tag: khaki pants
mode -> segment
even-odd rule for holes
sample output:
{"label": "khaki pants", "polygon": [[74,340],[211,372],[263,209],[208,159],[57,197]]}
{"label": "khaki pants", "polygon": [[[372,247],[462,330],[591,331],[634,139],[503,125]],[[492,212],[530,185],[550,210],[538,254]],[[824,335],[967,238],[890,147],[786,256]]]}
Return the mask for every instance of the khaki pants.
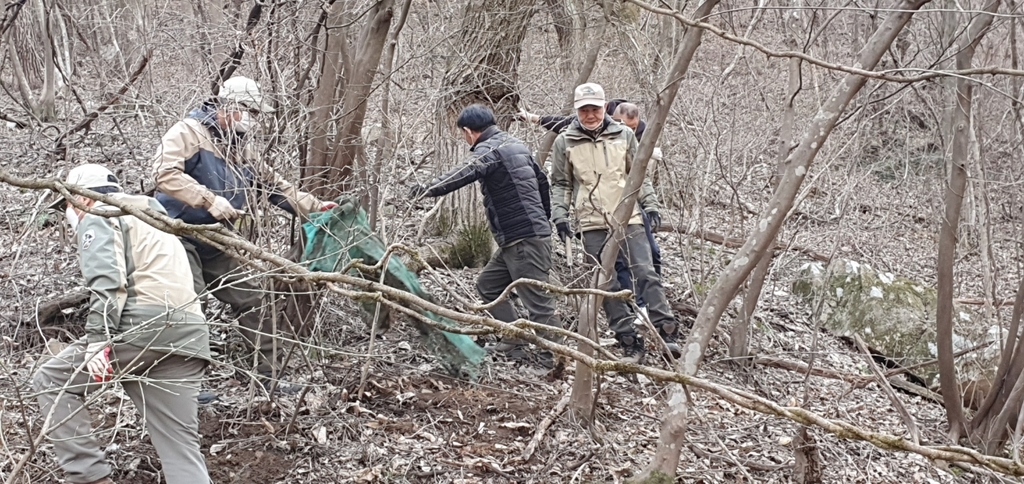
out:
{"label": "khaki pants", "polygon": [[[520,278],[527,278],[547,282],[551,265],[551,249],[549,237],[524,239],[511,246],[500,248],[495,252],[477,279],[476,284],[477,289],[484,302],[490,302],[498,298],[511,283]],[[562,324],[555,315],[556,303],[555,296],[546,290],[532,285],[520,285],[515,290],[528,312],[531,320],[538,323],[562,328]],[[494,318],[504,322],[513,322],[518,318],[513,306],[507,298],[489,311]],[[540,334],[544,338],[560,341],[560,337],[555,339],[550,335]],[[505,338],[505,342],[520,343],[522,341]]]}
{"label": "khaki pants", "polygon": [[263,307],[264,291],[248,271],[243,269],[237,259],[219,250],[186,238],[181,238],[181,242],[186,250],[193,275],[195,290],[198,295],[209,289],[212,295],[232,308],[249,351],[257,350],[257,372],[270,373],[274,368],[275,361],[279,361],[285,351],[279,346],[277,350],[277,359],[274,358],[274,344],[272,334],[276,334]]}
{"label": "khaki pants", "polygon": [[[200,451],[200,437],[198,431],[198,391],[207,364],[204,360],[146,350],[129,345],[115,345],[111,353],[112,364],[123,388],[138,409],[162,464],[163,473],[168,484],[205,484],[210,482],[204,459]],[[58,462],[67,475],[68,482],[90,482],[108,476],[111,470],[98,441],[91,428],[91,418],[84,405],[87,397],[103,389],[102,385],[95,382],[85,369],[75,371],[85,363],[86,345],[81,340],[68,347],[42,365],[31,382],[44,418],[51,413],[49,437],[52,441]]]}

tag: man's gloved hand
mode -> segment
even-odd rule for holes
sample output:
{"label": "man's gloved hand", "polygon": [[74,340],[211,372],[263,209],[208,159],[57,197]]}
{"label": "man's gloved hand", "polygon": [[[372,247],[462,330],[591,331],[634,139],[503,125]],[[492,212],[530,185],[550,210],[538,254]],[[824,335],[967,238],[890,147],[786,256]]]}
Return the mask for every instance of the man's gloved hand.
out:
{"label": "man's gloved hand", "polygon": [[518,113],[513,116],[518,121],[522,122],[535,123],[539,122],[539,116],[528,112],[528,111],[521,109]]}
{"label": "man's gloved hand", "polygon": [[233,220],[243,215],[244,211],[234,208],[227,199],[221,196],[216,196],[212,204],[206,209],[218,220]]}
{"label": "man's gloved hand", "polygon": [[411,187],[409,194],[409,198],[412,200],[417,200],[425,195],[428,191],[428,187],[422,184],[418,184]]}
{"label": "man's gloved hand", "polygon": [[86,367],[89,373],[96,382],[101,382],[108,381],[112,378],[113,370],[109,360],[110,348],[105,341],[96,343],[90,343],[87,347],[86,354],[87,358]]}
{"label": "man's gloved hand", "polygon": [[559,238],[563,243],[572,235],[570,227],[568,222],[560,222],[556,224],[557,234]]}
{"label": "man's gloved hand", "polygon": [[330,201],[326,201],[328,202],[323,202],[320,211],[327,211],[332,209],[338,207],[337,203]]}
{"label": "man's gloved hand", "polygon": [[659,212],[654,210],[646,212],[647,217],[648,217],[652,233],[653,232],[657,232],[661,226],[662,220]]}

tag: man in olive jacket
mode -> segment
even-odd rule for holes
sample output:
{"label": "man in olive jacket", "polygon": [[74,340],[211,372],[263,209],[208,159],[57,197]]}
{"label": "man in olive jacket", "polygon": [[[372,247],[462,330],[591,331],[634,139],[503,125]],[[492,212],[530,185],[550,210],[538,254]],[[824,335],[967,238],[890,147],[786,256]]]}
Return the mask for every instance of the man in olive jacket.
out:
{"label": "man in olive jacket", "polygon": [[[515,280],[525,278],[547,282],[551,264],[550,237],[552,233],[549,220],[551,211],[549,183],[543,171],[535,161],[529,148],[497,127],[491,110],[481,105],[471,105],[461,112],[457,123],[473,153],[467,163],[435,179],[428,185],[415,185],[411,193],[413,200],[422,196],[440,197],[479,180],[490,228],[499,247],[477,279],[477,290],[486,303],[493,301]],[[555,298],[547,290],[531,285],[522,285],[515,288],[532,321],[550,326],[563,327],[555,314]],[[491,349],[514,358],[526,357],[524,341],[506,339]],[[506,299],[489,311],[496,319],[510,323],[517,319],[516,311]],[[539,354],[541,365],[553,365],[552,355],[545,351]]]}
{"label": "man in olive jacket", "polygon": [[[600,253],[610,235],[608,222],[623,195],[626,180],[638,146],[636,136],[631,129],[607,116],[603,89],[598,84],[588,83],[576,87],[574,98],[577,117],[569,127],[558,136],[552,149],[551,183],[552,187],[552,219],[562,240],[573,235],[569,221],[572,210],[578,220],[585,251],[594,263],[599,263]],[[660,275],[654,270],[650,247],[645,234],[639,202],[634,208],[625,230],[625,240],[622,247],[636,281],[636,294],[646,301],[651,321],[674,354],[681,354],[676,343],[678,326],[665,295]],[[609,324],[624,352],[624,359],[638,361],[645,352],[644,341],[637,333],[633,323],[635,319],[627,303],[618,299],[605,298],[603,304]],[[639,199],[654,196],[653,188],[645,176]],[[620,290],[620,283],[613,279],[610,291]]]}
{"label": "man in olive jacket", "polygon": [[[210,481],[200,448],[197,395],[210,356],[209,330],[193,287],[189,264],[184,248],[176,237],[159,230],[130,215],[108,217],[87,213],[67,203],[66,216],[76,235],[82,273],[91,296],[84,337],[45,362],[32,378],[42,416],[47,418],[55,454],[70,483],[108,483],[111,470],[91,425],[91,418],[83,406],[88,395],[107,387],[103,383],[116,377],[141,414],[161,462],[165,480],[170,484],[204,484]],[[131,206],[150,209],[163,213],[165,209],[153,198],[123,194],[115,176],[103,166],[88,164],[72,169],[66,182],[108,194]],[[80,195],[75,200],[93,211],[120,210]],[[54,205],[64,206],[63,198]]]}

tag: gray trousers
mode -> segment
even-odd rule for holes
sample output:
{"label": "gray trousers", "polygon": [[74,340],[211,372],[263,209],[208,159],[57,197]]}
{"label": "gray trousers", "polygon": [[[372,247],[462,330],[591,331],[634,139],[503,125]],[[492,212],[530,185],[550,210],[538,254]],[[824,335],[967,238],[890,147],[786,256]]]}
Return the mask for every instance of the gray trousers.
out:
{"label": "gray trousers", "polygon": [[[263,290],[255,280],[250,278],[250,273],[242,268],[237,259],[221,251],[182,237],[181,242],[186,250],[193,276],[194,287],[197,294],[202,294],[207,288],[214,297],[229,305],[237,318],[240,330],[249,351],[258,350],[256,371],[268,373],[274,370],[274,345],[272,336],[274,330],[267,314],[263,307]],[[277,352],[278,360],[285,353],[280,345]]]}
{"label": "gray trousers", "polygon": [[[551,264],[551,246],[549,237],[524,239],[508,247],[498,248],[480,274],[476,282],[477,291],[485,302],[495,301],[514,280],[526,278],[547,282]],[[528,312],[531,320],[538,323],[562,328],[562,324],[555,315],[556,303],[555,296],[548,291],[532,285],[517,286],[515,290]],[[513,305],[506,299],[490,310],[493,318],[509,323],[518,319]],[[555,339],[550,335],[540,334],[544,338]],[[506,342],[516,343],[520,341],[506,339]]]}
{"label": "gray trousers", "polygon": [[[207,362],[203,360],[145,350],[129,345],[115,345],[111,353],[112,364],[123,388],[138,409],[162,464],[163,473],[168,484],[205,484],[211,482],[200,449],[197,397]],[[111,471],[98,440],[91,427],[91,418],[84,405],[87,397],[104,388],[95,382],[84,367],[86,344],[80,340],[68,347],[42,365],[33,377],[32,383],[43,418],[52,412],[49,435],[59,464],[66,474],[69,482],[80,483],[95,481],[109,475]]]}
{"label": "gray trousers", "polygon": [[[629,225],[626,229],[621,251],[628,263],[630,271],[635,279],[635,292],[647,303],[648,313],[652,323],[666,341],[674,341],[678,328],[670,306],[666,298],[660,275],[655,271],[652,259],[651,249],[642,225]],[[617,337],[635,334],[633,323],[635,318],[627,302],[620,299],[604,298],[603,305],[610,327]],[[599,265],[600,252],[608,241],[608,230],[599,229],[582,232],[584,248],[590,262]],[[617,291],[621,289],[619,281],[613,276],[610,291]]]}

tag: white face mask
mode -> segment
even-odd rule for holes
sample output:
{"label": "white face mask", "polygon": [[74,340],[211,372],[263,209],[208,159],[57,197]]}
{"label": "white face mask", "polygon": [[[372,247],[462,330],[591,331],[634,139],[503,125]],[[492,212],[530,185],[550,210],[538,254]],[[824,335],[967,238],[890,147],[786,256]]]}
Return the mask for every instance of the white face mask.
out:
{"label": "white face mask", "polygon": [[242,111],[240,119],[232,124],[235,132],[240,133],[245,133],[255,128],[258,124],[256,119],[247,111]]}
{"label": "white face mask", "polygon": [[76,232],[79,221],[79,216],[75,211],[72,205],[68,204],[66,208],[66,216],[72,230],[72,234]]}

